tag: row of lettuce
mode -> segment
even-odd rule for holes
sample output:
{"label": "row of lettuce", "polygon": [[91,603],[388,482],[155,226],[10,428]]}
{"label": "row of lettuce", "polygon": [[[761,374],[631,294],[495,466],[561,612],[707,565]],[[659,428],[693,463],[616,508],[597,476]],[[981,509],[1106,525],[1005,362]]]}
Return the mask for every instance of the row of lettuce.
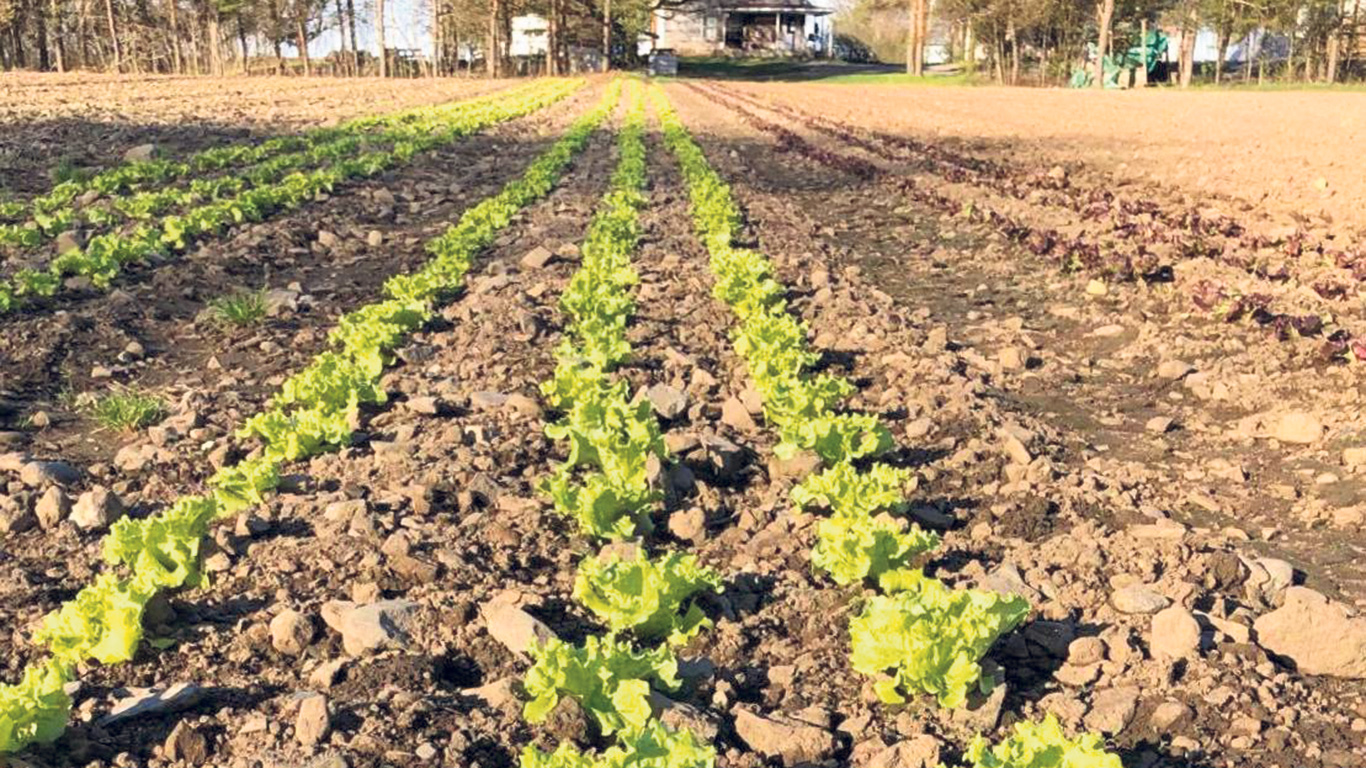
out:
{"label": "row of lettuce", "polygon": [[72,702],[65,689],[85,664],[113,665],[133,659],[143,638],[142,615],[152,597],[164,591],[200,584],[199,554],[211,525],[263,501],[276,489],[282,465],[348,444],[362,404],[384,404],[386,396],[378,381],[399,345],[433,316],[435,306],[461,288],[472,262],[523,207],[549,193],[594,131],[615,106],[618,91],[614,87],[599,105],[577,120],[562,137],[497,194],[468,209],[454,225],[427,245],[431,257],[420,270],[391,277],[383,286],[387,298],[346,314],[329,336],[330,348],[283,384],[267,409],[249,419],[238,432],[239,438],[259,442],[246,458],[222,469],[207,482],[208,493],[181,498],[164,511],[144,518],[119,520],[101,545],[109,570],[46,618],[33,639],[47,650],[47,657],[27,668],[19,682],[0,686],[0,753],[13,753],[34,742],[49,742],[63,733]]}
{"label": "row of lettuce", "polygon": [[[89,193],[113,200],[120,211],[126,210],[118,201],[144,200],[127,204],[130,218],[154,204],[156,192],[130,195],[134,191],[181,181],[196,175],[256,165],[238,181],[258,185],[304,165],[313,150],[342,142],[354,147],[358,139],[375,139],[388,144],[405,134],[396,132],[393,138],[381,138],[385,132],[419,127],[452,107],[449,103],[405,109],[387,114],[357,118],[332,126],[315,128],[296,135],[282,136],[259,142],[248,141],[212,147],[179,159],[153,158],[127,161],[90,176],[77,176],[58,183],[49,192],[26,201],[0,202],[0,246],[33,247],[82,219],[101,227],[100,213],[88,219],[79,202]],[[344,155],[335,151],[312,155],[314,160]],[[495,98],[517,92],[517,87],[482,98]],[[200,187],[199,192],[219,191],[217,187]]]}
{"label": "row of lettuce", "polygon": [[574,644],[553,638],[531,650],[533,664],[524,677],[525,717],[532,723],[543,722],[565,696],[574,699],[612,745],[598,753],[585,753],[567,741],[548,753],[529,745],[521,755],[521,768],[619,768],[650,765],[702,768],[715,764],[715,751],[687,730],[672,730],[655,716],[650,690],[672,691],[681,686],[674,647],[695,635],[707,622],[693,598],[702,591],[721,589],[720,576],[697,564],[695,556],[675,551],[649,555],[645,538],[651,531],[650,517],[663,495],[651,482],[650,466],[664,466],[670,459],[649,399],[633,396],[628,381],[612,373],[633,355],[625,330],[636,306],[631,291],[639,279],[630,261],[642,234],[638,216],[646,201],[645,105],[641,83],[631,80],[629,106],[618,135],[619,161],[583,240],[581,263],[558,301],[566,322],[563,342],[555,349],[555,374],[540,387],[546,403],[561,418],[545,427],[547,435],[566,444],[567,460],[540,485],[557,511],[575,522],[580,533],[591,540],[637,540],[634,546],[609,550],[581,560],[573,596],[607,626],[609,633]]}
{"label": "row of lettuce", "polygon": [[[279,156],[244,173],[191,183],[189,187],[133,196],[130,200],[157,201],[148,211],[148,219],[132,227],[94,236],[83,246],[71,248],[55,256],[44,269],[22,268],[0,283],[0,315],[16,310],[37,297],[52,297],[69,277],[85,278],[95,288],[106,289],[128,264],[185,250],[195,240],[219,235],[231,225],[260,221],[279,212],[292,210],[345,182],[370,177],[410,162],[413,157],[499,123],[529,114],[567,96],[583,85],[581,80],[544,80],[508,92],[423,110],[399,122],[385,133],[364,137],[354,134],[315,146],[298,154]],[[180,212],[154,218],[153,211],[163,205],[184,204]]]}
{"label": "row of lettuce", "polygon": [[[934,695],[942,707],[964,706],[972,689],[987,693],[996,681],[984,675],[981,660],[997,638],[1019,625],[1029,613],[1028,603],[1016,596],[953,588],[925,574],[913,563],[939,545],[939,538],[896,515],[905,510],[913,478],[909,472],[876,460],[894,447],[891,432],[874,416],[838,410],[840,402],[855,389],[848,381],[827,373],[811,373],[819,356],[808,346],[808,327],[790,313],[774,267],[760,252],[735,246],[742,227],[741,212],[727,187],[661,94],[656,97],[666,142],[678,160],[688,188],[694,229],[708,251],[716,297],[731,307],[737,320],[731,339],[763,401],[765,422],[776,430],[779,442],[774,451],[782,459],[803,451],[818,455],[824,469],[805,478],[790,494],[795,507],[827,513],[818,525],[812,561],[838,584],[875,583],[881,593],[868,598],[850,623],[851,663],[855,671],[874,677],[877,694],[885,703],[900,704],[916,693]],[[993,747],[979,737],[965,753],[976,768],[1068,766],[1074,768],[1120,768],[1119,758],[1104,751],[1097,735],[1068,739],[1052,715],[1042,723],[1019,723],[1011,736]]]}

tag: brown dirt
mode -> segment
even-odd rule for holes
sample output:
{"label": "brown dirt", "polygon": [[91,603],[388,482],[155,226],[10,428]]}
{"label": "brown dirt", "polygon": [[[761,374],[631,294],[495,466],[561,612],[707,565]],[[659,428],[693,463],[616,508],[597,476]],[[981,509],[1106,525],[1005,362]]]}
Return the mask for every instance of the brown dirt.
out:
{"label": "brown dirt", "polygon": [[51,183],[51,172],[64,159],[79,167],[97,168],[121,162],[126,149],[152,142],[168,153],[190,152],[237,141],[258,140],[361,116],[466,98],[510,85],[512,81],[476,79],[407,80],[295,78],[270,76],[218,78],[6,72],[0,75],[0,199],[42,193]]}
{"label": "brown dirt", "polygon": [[1139,193],[1149,189],[1165,196],[1185,197],[1286,225],[1301,217],[1327,216],[1332,228],[1344,234],[1366,227],[1366,184],[1352,160],[1366,135],[1366,103],[1358,93],[1275,92],[1243,93],[1220,91],[1175,92],[1169,89],[1123,92],[1060,89],[863,86],[769,83],[738,86],[828,115],[931,141],[1009,165],[1059,164],[1091,171],[1097,181]]}
{"label": "brown dirt", "polygon": [[[952,758],[976,731],[999,737],[1013,721],[1055,713],[1071,728],[1103,731],[1128,766],[1187,768],[1343,767],[1366,764],[1366,683],[1299,674],[1246,636],[1248,624],[1278,600],[1251,577],[1256,556],[1285,556],[1314,588],[1366,606],[1360,475],[1340,454],[1366,434],[1354,368],[1316,363],[1314,339],[1275,344],[1257,323],[1222,323],[1192,309],[1186,291],[1202,279],[1266,291],[1289,307],[1349,315],[1349,302],[1302,291],[1317,275],[1297,260],[1278,278],[1210,257],[1169,258],[1170,280],[1107,280],[1103,296],[1085,292],[1092,275],[1060,272],[1054,254],[1036,254],[1020,224],[1065,231],[1074,243],[1134,240],[1120,206],[1092,216],[1086,169],[1032,197],[1018,189],[1051,170],[1040,163],[997,175],[977,157],[880,141],[876,124],[832,134],[772,105],[738,98],[731,86],[667,91],[743,207],[752,242],[774,260],[825,364],[859,385],[850,406],[879,415],[898,439],[894,460],[919,474],[910,516],[943,532],[946,544],[925,566],[950,584],[1023,591],[1036,612],[988,654],[1007,680],[1003,696],[954,714],[921,697],[900,708],[876,704],[869,681],[849,668],[845,621],[863,592],[834,585],[808,562],[816,518],[787,504],[793,478],[772,457],[773,435],[722,418],[723,402],[752,399],[743,363],[730,348],[731,312],[715,300],[677,167],[653,135],[631,364],[621,371],[636,389],[664,383],[687,393],[686,413],[662,424],[685,471],[667,472],[651,545],[691,549],[726,577],[726,590],[703,605],[716,624],[683,651],[686,685],[674,696],[715,726],[721,768],[776,768],[734,732],[739,708],[826,723],[835,738],[824,765],[872,766],[886,745],[927,734]],[[517,681],[527,664],[492,636],[479,608],[494,597],[513,597],[567,640],[602,629],[571,597],[575,562],[593,551],[534,488],[563,456],[544,433],[537,385],[550,375],[563,324],[557,301],[616,155],[602,131],[551,197],[520,214],[470,274],[468,288],[404,348],[384,383],[392,402],[365,411],[355,445],[293,467],[279,496],[216,532],[208,556],[213,585],[176,594],[149,621],[149,635],[174,641],[164,650],[145,647],[133,663],[84,673],[69,734],[23,756],[30,766],[168,766],[160,745],[179,723],[207,736],[213,766],[511,766],[526,743],[601,745],[569,720],[540,728],[524,723],[514,700],[495,707],[470,691]],[[335,315],[368,299],[383,278],[420,260],[422,242],[513,175],[601,90],[495,129],[305,209],[135,275],[124,292],[83,298],[56,314],[26,318],[10,347],[24,384],[4,396],[13,444],[38,457],[67,459],[83,473],[73,491],[107,484],[142,515],[195,486],[234,446],[225,433],[316,348]],[[67,524],[6,536],[0,561],[0,679],[11,680],[35,654],[24,630],[98,571],[98,537]],[[55,396],[65,387],[91,389],[94,365],[165,395],[173,409],[166,425],[128,437],[99,434]],[[329,600],[409,599],[420,605],[407,649],[351,657],[321,617]],[[1150,617],[1116,610],[1113,593],[1138,582],[1214,622],[1201,649],[1175,662],[1154,654]],[[229,332],[195,320],[206,301],[232,285],[284,287],[298,282],[300,304],[253,332]],[[207,689],[194,709],[106,726],[98,722],[127,688],[179,682]],[[1153,242],[1210,237],[1235,252],[1242,237],[1188,227],[1184,202],[1145,212]],[[299,747],[292,726],[301,693],[328,694],[334,732],[321,747]],[[319,633],[300,658],[275,651],[267,625],[287,607],[313,618]],[[1267,438],[1268,413],[1311,411],[1327,425],[1323,439],[1300,446]],[[1090,683],[1070,681],[1069,640],[1098,636],[1103,655]],[[39,493],[4,471],[5,501],[32,507]],[[538,270],[520,258],[537,246],[567,255]],[[123,443],[149,448],[142,467],[112,460]],[[701,511],[704,527],[680,541],[671,523]],[[1174,723],[1156,723],[1156,707],[1179,702],[1189,709]],[[1118,722],[1101,718],[1107,697],[1134,705]],[[1155,372],[1176,359],[1196,372],[1168,380]],[[323,228],[342,237],[330,252],[316,243]],[[339,661],[336,679],[320,684],[313,672]],[[1026,464],[1004,442],[1008,433],[1030,454]],[[55,421],[44,432],[31,426],[37,409]],[[1146,427],[1154,415],[1173,419],[1167,432]],[[132,340],[146,353],[120,359]]]}

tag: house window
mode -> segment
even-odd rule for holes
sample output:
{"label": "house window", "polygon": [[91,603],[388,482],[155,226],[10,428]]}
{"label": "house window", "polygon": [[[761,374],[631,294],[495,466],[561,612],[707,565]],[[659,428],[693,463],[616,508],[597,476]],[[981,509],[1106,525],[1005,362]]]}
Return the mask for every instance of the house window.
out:
{"label": "house window", "polygon": [[703,35],[705,40],[710,41],[715,41],[719,39],[719,20],[717,15],[709,14],[704,17],[704,24]]}

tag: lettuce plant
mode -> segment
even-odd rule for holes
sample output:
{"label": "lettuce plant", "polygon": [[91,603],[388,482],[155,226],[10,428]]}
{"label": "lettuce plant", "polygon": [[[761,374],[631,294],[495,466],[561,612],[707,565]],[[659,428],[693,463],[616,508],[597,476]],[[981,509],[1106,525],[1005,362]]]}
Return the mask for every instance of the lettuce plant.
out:
{"label": "lettuce plant", "polygon": [[532,746],[526,747],[520,756],[519,768],[714,768],[716,756],[714,748],[700,743],[688,730],[673,731],[660,722],[652,722],[637,734],[622,738],[617,746],[610,747],[599,755],[586,754],[579,751],[570,743],[561,744],[554,752],[546,753]]}
{"label": "lettuce plant", "polygon": [[106,573],[45,619],[43,626],[35,633],[35,641],[46,646],[60,662],[72,666],[93,658],[105,665],[132,660],[142,637],[142,615],[148,602],[157,592],[157,586],[145,578],[123,579],[112,573]]}
{"label": "lettuce plant", "polygon": [[524,707],[524,717],[533,724],[543,722],[564,695],[572,697],[594,718],[604,736],[640,734],[652,716],[649,696],[652,685],[667,691],[678,688],[677,661],[669,647],[637,651],[628,642],[610,637],[589,636],[581,647],[553,639],[531,651],[534,662],[523,681],[524,690],[531,697]]}
{"label": "lettuce plant", "polygon": [[992,644],[1002,635],[1018,626],[1029,612],[1029,604],[1020,597],[973,590],[954,590],[916,570],[895,572],[897,578],[882,578],[884,588],[895,587],[895,594],[872,597],[850,624],[853,668],[867,675],[892,674],[876,683],[877,694],[885,703],[904,703],[906,693],[923,692],[935,695],[942,707],[960,706],[975,683],[985,694],[995,682],[982,677],[980,661]]}
{"label": "lettuce plant", "polygon": [[985,739],[977,737],[964,755],[972,768],[1123,768],[1119,756],[1104,750],[1102,739],[1095,734],[1086,734],[1073,739],[1068,738],[1054,715],[1049,714],[1042,723],[1020,722],[1015,724],[1011,735],[993,747]]}
{"label": "lettuce plant", "polygon": [[42,665],[29,667],[19,682],[12,685],[0,685],[0,754],[13,753],[32,743],[47,743],[56,739],[64,730],[72,703],[63,686],[71,679],[71,667],[55,660],[49,660]]}
{"label": "lettuce plant", "polygon": [[641,549],[633,560],[613,555],[605,559],[590,557],[580,562],[573,596],[606,623],[612,632],[630,631],[643,640],[667,639],[672,645],[686,642],[708,623],[705,615],[692,599],[698,592],[721,590],[722,578],[710,569],[698,566],[695,555],[674,552],[652,559]]}

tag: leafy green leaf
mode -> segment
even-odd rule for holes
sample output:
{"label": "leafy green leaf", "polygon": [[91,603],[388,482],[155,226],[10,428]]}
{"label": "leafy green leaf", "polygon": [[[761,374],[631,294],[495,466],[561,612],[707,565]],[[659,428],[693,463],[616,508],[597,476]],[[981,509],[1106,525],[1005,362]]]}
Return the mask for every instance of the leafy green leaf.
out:
{"label": "leafy green leaf", "polygon": [[1003,634],[1015,628],[1029,613],[1029,604],[1020,597],[973,590],[953,590],[917,570],[897,572],[897,578],[883,580],[884,587],[893,586],[900,590],[893,595],[872,597],[851,623],[852,667],[863,674],[876,675],[891,671],[894,676],[877,684],[879,694],[887,704],[904,702],[904,694],[919,691],[934,694],[943,707],[961,706],[973,684],[989,688],[991,681],[983,679],[979,662],[993,643]]}
{"label": "leafy green leaf", "polygon": [[644,641],[665,638],[675,644],[687,641],[707,623],[704,613],[690,600],[698,592],[721,589],[721,577],[712,570],[697,565],[696,556],[675,552],[651,560],[643,550],[638,550],[636,558],[624,560],[615,554],[604,559],[589,557],[580,562],[573,596],[605,621],[613,632],[631,631]]}
{"label": "leafy green leaf", "polygon": [[524,689],[531,698],[524,707],[524,715],[529,722],[541,723],[556,706],[561,696],[571,696],[594,718],[604,736],[620,733],[628,735],[641,733],[651,718],[649,692],[652,684],[664,690],[673,690],[678,687],[676,658],[666,645],[654,650],[636,651],[629,643],[608,637],[588,636],[583,646],[576,646],[554,639],[532,650],[533,665],[524,678]]}

